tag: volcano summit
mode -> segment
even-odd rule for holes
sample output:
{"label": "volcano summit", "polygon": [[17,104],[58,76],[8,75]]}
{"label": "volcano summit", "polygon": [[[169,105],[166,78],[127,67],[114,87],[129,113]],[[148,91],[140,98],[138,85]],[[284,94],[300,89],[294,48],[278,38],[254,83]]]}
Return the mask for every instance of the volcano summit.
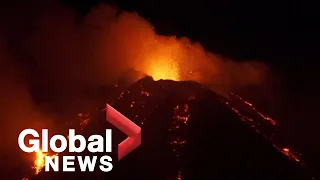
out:
{"label": "volcano summit", "polygon": [[[254,179],[261,180],[292,179],[312,179],[310,172],[296,154],[295,154],[277,142],[278,133],[277,125],[275,121],[259,112],[250,104],[237,95],[232,95],[229,100],[195,82],[179,82],[168,80],[154,81],[151,77],[146,77],[129,86],[117,85],[109,88],[103,101],[109,103],[127,117],[142,128],[142,140],[141,146],[124,159],[114,164],[114,169],[108,173],[103,173],[97,169],[95,172],[85,173],[66,173],[42,172],[29,179],[151,179]],[[87,122],[81,121],[78,128],[83,129],[82,134],[103,133],[106,128],[113,129],[113,143],[119,143],[124,139],[124,135],[106,122],[104,108],[89,114],[84,118],[82,113],[81,116]]]}

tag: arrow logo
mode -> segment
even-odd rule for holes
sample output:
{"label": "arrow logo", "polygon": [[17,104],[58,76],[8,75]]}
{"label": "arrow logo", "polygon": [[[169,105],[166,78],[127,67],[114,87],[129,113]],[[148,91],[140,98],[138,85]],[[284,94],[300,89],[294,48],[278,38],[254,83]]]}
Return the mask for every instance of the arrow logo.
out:
{"label": "arrow logo", "polygon": [[118,144],[118,161],[138,147],[140,146],[141,142],[141,128],[134,123],[123,115],[108,104],[106,104],[106,120],[114,126],[116,127],[128,136],[125,140]]}

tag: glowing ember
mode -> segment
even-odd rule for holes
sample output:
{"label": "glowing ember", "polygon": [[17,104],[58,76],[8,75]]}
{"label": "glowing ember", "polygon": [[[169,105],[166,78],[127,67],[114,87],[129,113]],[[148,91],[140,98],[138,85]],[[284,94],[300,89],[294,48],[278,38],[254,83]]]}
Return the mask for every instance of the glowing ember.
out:
{"label": "glowing ember", "polygon": [[186,128],[188,125],[187,121],[188,123],[189,117],[190,117],[188,104],[183,104],[183,107],[181,104],[180,106],[178,105],[174,107],[173,111],[174,115],[173,118],[172,127],[168,130],[170,131],[179,134],[178,136],[174,136],[171,140],[170,143],[172,147],[172,149],[175,153],[178,158],[183,152],[183,149],[186,143],[187,143],[185,135],[186,131]]}
{"label": "glowing ember", "polygon": [[169,144],[172,144],[183,145],[187,142],[184,140],[182,140],[182,141],[178,139],[173,141]]}
{"label": "glowing ember", "polygon": [[181,173],[181,171],[179,171],[177,176],[176,180],[182,180]]}
{"label": "glowing ember", "polygon": [[146,91],[142,90],[141,89],[141,94],[144,95],[148,96],[146,97],[150,96],[150,93]]}
{"label": "glowing ember", "polygon": [[[45,157],[50,155],[46,154],[48,153],[43,153],[42,150],[38,150],[36,153],[36,160],[34,162],[34,169],[36,170],[35,174],[37,174],[41,171],[45,164]],[[51,155],[50,158],[52,159],[57,155]]]}
{"label": "glowing ember", "polygon": [[291,159],[297,162],[300,162],[300,160],[298,156],[291,152],[290,153],[290,149],[288,148],[283,148],[282,151],[283,155],[284,154]]}
{"label": "glowing ember", "polygon": [[289,152],[289,149],[287,148],[283,148],[284,153],[285,152]]}
{"label": "glowing ember", "polygon": [[132,101],[130,105],[131,108],[134,107],[135,103],[135,101]]}
{"label": "glowing ember", "polygon": [[86,127],[88,124],[90,119],[85,119],[81,121],[80,124],[81,130],[83,130],[85,126]]}
{"label": "glowing ember", "polygon": [[188,121],[190,116],[189,112],[189,108],[188,104],[184,104],[182,111],[179,106],[176,106],[174,109],[174,119],[180,121],[184,122],[184,124],[187,124]]}

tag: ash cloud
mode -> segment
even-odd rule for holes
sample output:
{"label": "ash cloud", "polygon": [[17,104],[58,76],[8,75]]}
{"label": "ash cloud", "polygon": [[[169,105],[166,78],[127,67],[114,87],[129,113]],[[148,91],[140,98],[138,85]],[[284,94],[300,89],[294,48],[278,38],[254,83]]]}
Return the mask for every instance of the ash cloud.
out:
{"label": "ash cloud", "polygon": [[7,17],[15,16],[14,20],[9,22],[5,17],[2,24],[6,27],[3,31],[4,35],[1,42],[1,59],[2,87],[0,95],[2,100],[1,107],[1,130],[8,138],[0,144],[8,149],[17,147],[16,141],[17,135],[23,128],[31,127],[38,128],[51,125],[54,117],[43,110],[39,102],[46,102],[52,111],[63,109],[74,113],[80,108],[95,106],[95,98],[85,93],[87,89],[94,89],[114,82],[122,73],[131,68],[152,75],[156,70],[153,64],[160,65],[168,63],[178,72],[180,80],[194,80],[203,84],[208,84],[226,91],[253,85],[259,85],[264,81],[269,72],[267,66],[259,62],[236,62],[206,51],[200,44],[192,42],[187,38],[179,38],[157,35],[150,23],[135,13],[123,12],[119,13],[117,8],[106,5],[101,5],[93,9],[79,26],[75,23],[76,14],[70,9],[61,6],[54,2],[50,3],[40,3],[39,7],[29,10],[18,8],[9,13]]}

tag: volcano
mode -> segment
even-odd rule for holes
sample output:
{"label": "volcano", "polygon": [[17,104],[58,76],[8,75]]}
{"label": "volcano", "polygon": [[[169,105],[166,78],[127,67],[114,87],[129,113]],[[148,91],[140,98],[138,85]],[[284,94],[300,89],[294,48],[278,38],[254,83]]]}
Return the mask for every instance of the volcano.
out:
{"label": "volcano", "polygon": [[[104,103],[108,103],[142,128],[142,145],[119,162],[113,162],[114,168],[110,173],[103,173],[98,171],[87,173],[74,173],[42,172],[29,178],[33,180],[44,179],[98,179],[151,179],[155,180],[172,179],[180,180],[185,179],[243,179],[266,180],[285,179],[296,180],[313,178],[306,166],[300,159],[299,154],[293,153],[291,149],[284,147],[280,132],[275,121],[259,112],[252,105],[237,95],[233,94],[228,98],[221,96],[213,91],[197,83],[189,81],[181,81],[161,80],[155,81],[150,77],[145,77],[130,85],[124,83],[105,88],[101,91],[102,103],[101,107],[105,107]],[[96,134],[103,134],[106,128],[113,128],[113,140],[116,145],[123,140],[126,136],[105,121],[105,110],[101,108],[94,112],[79,114],[80,122],[77,127],[83,135]]]}

